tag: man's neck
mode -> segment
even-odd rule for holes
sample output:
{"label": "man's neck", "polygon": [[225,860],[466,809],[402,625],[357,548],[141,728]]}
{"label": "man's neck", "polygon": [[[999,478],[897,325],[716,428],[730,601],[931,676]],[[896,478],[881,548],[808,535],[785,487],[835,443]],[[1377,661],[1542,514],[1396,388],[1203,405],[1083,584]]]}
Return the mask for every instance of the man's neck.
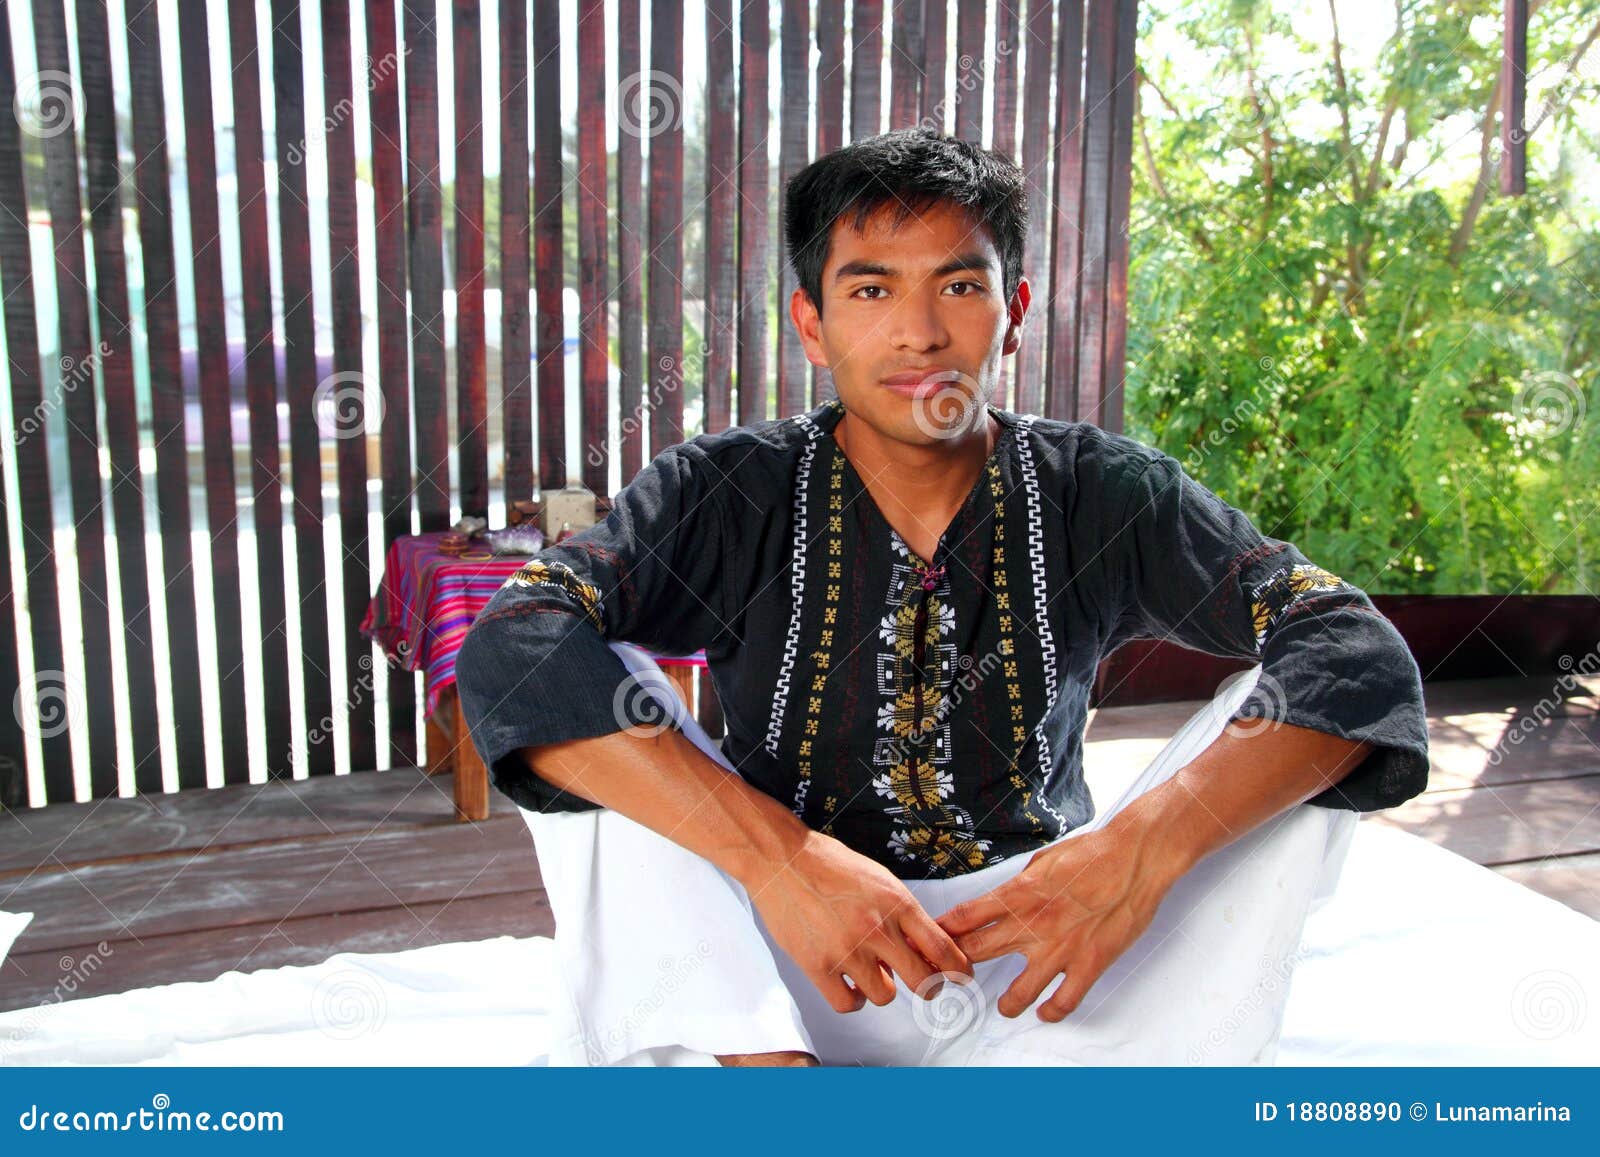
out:
{"label": "man's neck", "polygon": [[880,512],[901,537],[924,561],[930,561],[939,539],[972,490],[999,434],[999,422],[985,408],[983,421],[961,435],[926,446],[910,444],[887,438],[846,411],[834,429],[834,438],[869,490]]}

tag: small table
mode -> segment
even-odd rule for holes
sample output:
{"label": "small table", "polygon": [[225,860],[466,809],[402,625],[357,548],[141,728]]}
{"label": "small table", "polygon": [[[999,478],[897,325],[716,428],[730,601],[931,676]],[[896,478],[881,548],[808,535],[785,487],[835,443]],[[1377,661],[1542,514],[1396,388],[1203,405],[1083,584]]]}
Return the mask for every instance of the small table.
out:
{"label": "small table", "polygon": [[[483,548],[458,557],[442,553],[438,546],[446,531],[396,537],[388,551],[379,586],[359,629],[377,643],[391,662],[403,670],[424,672],[427,774],[454,771],[453,795],[457,820],[485,820],[489,812],[488,776],[463,719],[455,686],[455,658],[471,624],[504,582],[533,556],[525,555],[493,555]],[[691,707],[695,668],[705,666],[704,651],[686,657],[652,656]]]}

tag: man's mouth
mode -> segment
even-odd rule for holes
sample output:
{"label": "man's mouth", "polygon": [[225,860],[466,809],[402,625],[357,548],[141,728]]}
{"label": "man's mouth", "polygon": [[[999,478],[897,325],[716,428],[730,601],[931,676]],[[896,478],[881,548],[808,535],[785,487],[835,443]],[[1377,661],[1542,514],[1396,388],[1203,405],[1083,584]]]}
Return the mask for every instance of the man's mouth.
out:
{"label": "man's mouth", "polygon": [[916,397],[928,396],[953,388],[959,389],[962,376],[958,371],[945,367],[934,366],[919,370],[902,371],[879,380],[883,386],[905,396]]}

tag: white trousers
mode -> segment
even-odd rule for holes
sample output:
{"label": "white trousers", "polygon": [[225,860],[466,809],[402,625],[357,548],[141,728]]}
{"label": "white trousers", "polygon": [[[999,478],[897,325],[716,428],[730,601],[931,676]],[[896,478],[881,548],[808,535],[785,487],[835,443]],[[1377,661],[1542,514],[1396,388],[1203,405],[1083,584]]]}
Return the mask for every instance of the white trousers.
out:
{"label": "white trousers", "polygon": [[[1331,894],[1357,822],[1356,813],[1301,804],[1202,860],[1169,891],[1147,931],[1101,975],[1075,1011],[1057,1024],[1040,1021],[1035,1012],[1060,981],[1050,982],[1037,1002],[1015,1019],[999,1015],[995,1003],[1027,962],[1017,953],[975,964],[972,985],[947,984],[931,1002],[915,996],[900,979],[895,1001],[845,1014],[834,1011],[790,957],[773,942],[742,886],[713,864],[613,810],[545,814],[525,810],[557,926],[555,938],[564,992],[550,1062],[557,1065],[713,1065],[718,1054],[805,1050],[827,1064],[904,1065],[1272,1064],[1306,916]],[[1063,840],[1097,829],[1135,798],[1188,764],[1216,738],[1255,684],[1258,666],[1228,684],[1187,722],[1117,800]],[[1015,876],[1029,857],[1017,857],[953,878],[905,882],[932,917]],[[687,736],[722,766],[733,768],[688,712],[652,660],[631,644],[613,643],[612,648],[664,704]]]}

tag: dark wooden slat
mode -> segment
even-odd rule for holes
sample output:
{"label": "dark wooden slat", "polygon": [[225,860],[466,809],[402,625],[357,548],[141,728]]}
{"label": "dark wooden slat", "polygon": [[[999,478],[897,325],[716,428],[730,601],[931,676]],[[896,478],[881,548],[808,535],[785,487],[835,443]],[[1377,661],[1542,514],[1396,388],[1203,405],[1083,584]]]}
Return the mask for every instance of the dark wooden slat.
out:
{"label": "dark wooden slat", "polygon": [[[83,969],[73,995],[77,999],[187,981],[210,981],[229,971],[246,972],[286,966],[319,964],[340,952],[390,953],[437,944],[482,940],[504,935],[524,937],[553,935],[555,922],[543,887],[465,896],[452,900],[268,921],[225,928],[205,928],[141,940],[108,940],[103,954],[97,941],[66,952],[82,961],[90,949],[109,963],[105,968]],[[59,999],[62,949],[52,949],[36,953],[12,951],[0,976],[0,1011],[28,1008]]]}
{"label": "dark wooden slat", "polygon": [[647,375],[649,384],[651,454],[683,440],[683,238],[683,134],[682,130],[683,8],[670,0],[654,0],[651,11],[651,85],[663,84],[667,90],[653,96],[650,107],[661,112],[659,124],[653,117],[647,129],[650,133],[647,275]]}
{"label": "dark wooden slat", "polygon": [[[316,358],[306,161],[307,148],[299,10],[293,0],[273,0],[272,67],[278,153],[278,206],[285,345],[285,382],[288,405],[299,630],[305,721],[312,734],[331,734],[332,702],[323,528],[325,516],[317,409],[321,389]],[[332,744],[307,742],[306,755],[309,774],[334,774],[335,762]]]}
{"label": "dark wooden slat", "polygon": [[143,276],[142,294],[146,323],[152,435],[156,462],[157,517],[161,532],[169,665],[180,789],[206,786],[205,755],[197,630],[192,614],[195,603],[190,526],[191,520],[175,260],[168,175],[165,98],[161,68],[160,30],[153,2],[136,0],[126,10],[136,204]]}
{"label": "dark wooden slat", "polygon": [[1019,18],[1022,0],[998,0],[995,6],[995,48],[992,66],[994,93],[991,148],[1010,159],[1017,160],[1017,92],[1021,48]]}
{"label": "dark wooden slat", "polygon": [[1075,421],[1079,292],[1079,263],[1082,241],[1083,156],[1082,90],[1083,0],[1063,0],[1058,21],[1054,183],[1050,286],[1049,334],[1045,372],[1044,416]]}
{"label": "dark wooden slat", "polygon": [[924,0],[922,19],[923,64],[919,122],[937,133],[947,133],[950,104],[947,80],[948,44],[948,20],[949,0]]}
{"label": "dark wooden slat", "polygon": [[[232,5],[228,7],[241,258],[241,298],[246,345],[245,368],[250,431],[252,514],[256,543],[264,703],[288,705],[290,694],[281,475],[277,406],[279,399],[272,300],[272,266],[265,175],[260,68],[254,10],[248,5]],[[266,774],[273,779],[292,775],[292,743],[287,709],[265,711]]]}
{"label": "dark wooden slat", "polygon": [[1079,223],[1081,240],[1076,358],[1078,372],[1071,405],[1074,418],[1101,424],[1109,206],[1113,113],[1112,75],[1115,63],[1116,13],[1114,0],[1088,0],[1083,111],[1083,168]]}
{"label": "dark wooden slat", "polygon": [[500,0],[501,151],[500,155],[502,307],[502,426],[506,504],[533,498],[532,405],[530,353],[531,321],[529,294],[530,230],[528,114],[529,106],[527,5],[519,0]]}
{"label": "dark wooden slat", "polygon": [[[67,723],[81,705],[76,694],[54,697],[68,688],[64,672],[47,439],[44,427],[43,385],[18,117],[10,116],[0,126],[0,277],[7,348],[7,378],[12,410],[12,448],[17,474],[20,523],[24,527],[23,558],[32,632],[34,678],[27,683],[45,749],[45,783],[48,799],[74,799],[72,762]],[[26,751],[18,692],[23,685],[15,623],[9,533],[0,544],[4,596],[0,607],[0,695],[18,707],[0,730],[0,803],[13,808],[27,803]],[[11,110],[16,97],[8,12],[0,4],[0,97]],[[0,484],[0,517],[7,516],[4,486]]]}
{"label": "dark wooden slat", "polygon": [[160,30],[153,0],[131,0],[126,9],[126,34],[129,61],[136,206],[143,272],[152,437],[156,463],[157,517],[161,535],[168,662],[166,673],[172,693],[175,749],[179,789],[206,787],[206,763],[191,535],[190,501],[175,262],[168,174],[165,97],[161,69]]}
{"label": "dark wooden slat", "polygon": [[534,136],[534,270],[537,309],[535,327],[537,399],[538,485],[545,490],[559,488],[567,484],[564,334],[563,187],[560,109],[560,13],[557,5],[535,5],[533,18]]}
{"label": "dark wooden slat", "polygon": [[699,668],[696,677],[696,696],[697,700],[696,719],[708,736],[714,739],[721,739],[725,733],[725,719],[708,668]]}
{"label": "dark wooden slat", "polygon": [[1124,388],[1126,375],[1127,307],[1133,123],[1138,97],[1135,45],[1137,22],[1137,0],[1117,0],[1117,23],[1113,96],[1114,108],[1113,119],[1105,301],[1106,330],[1102,377],[1103,381],[1100,423],[1105,429],[1123,433],[1125,407]]}
{"label": "dark wooden slat", "polygon": [[820,157],[836,150],[844,144],[844,123],[845,41],[844,0],[818,0],[816,38],[819,55],[816,76],[816,110],[817,124],[815,142],[816,156]]}
{"label": "dark wooden slat", "polygon": [[736,104],[734,57],[735,31],[732,25],[732,0],[708,0],[706,7],[707,43],[706,213],[705,316],[704,431],[713,433],[730,427],[732,419],[732,387],[736,331],[735,322],[738,281],[735,251],[735,217],[737,209]]}
{"label": "dark wooden slat", "polygon": [[[983,112],[989,75],[989,62],[985,54],[985,40],[987,11],[983,0],[958,0],[954,102],[955,106],[955,136],[981,144],[983,128]],[[1004,55],[997,48],[996,59]]]}
{"label": "dark wooden slat", "polygon": [[[810,121],[810,37],[808,0],[784,0],[780,50],[781,67],[780,144],[779,169],[780,190],[809,161]],[[789,315],[789,302],[798,283],[791,264],[780,251],[779,260],[777,347],[779,417],[790,416],[809,408],[809,363]]]}
{"label": "dark wooden slat", "polygon": [[[814,156],[820,157],[837,150],[844,144],[844,91],[845,69],[844,44],[845,29],[843,0],[819,0],[817,8],[817,38],[819,57],[816,85],[817,121]],[[830,371],[825,367],[812,365],[809,370],[812,380],[811,404],[837,394]]]}
{"label": "dark wooden slat", "polygon": [[344,695],[349,727],[349,766],[357,771],[376,768],[374,644],[358,630],[371,596],[367,480],[367,447],[374,430],[366,405],[366,376],[363,353],[359,236],[356,203],[355,126],[352,63],[349,5],[335,3],[322,6],[322,31],[328,184],[329,256],[334,379],[339,383],[322,421],[323,433],[335,436],[342,577],[342,648],[345,659]]}
{"label": "dark wooden slat", "polygon": [[1032,289],[1030,315],[1023,328],[1021,345],[1015,357],[1013,407],[1021,413],[1041,413],[1044,405],[1045,351],[1049,325],[1049,305],[1051,289],[1050,244],[1053,195],[1050,166],[1054,156],[1051,114],[1052,36],[1055,0],[1028,0],[1026,32],[1026,66],[1022,112],[1021,166],[1026,180],[1031,209],[1023,267]]}
{"label": "dark wooden slat", "polygon": [[[76,138],[76,113],[72,101],[63,101],[57,109],[59,131],[46,134],[41,141],[45,162],[45,197],[51,223],[58,323],[57,363],[62,369],[64,432],[76,543],[80,612],[85,656],[111,654],[107,538],[100,466],[101,456],[94,371],[101,352],[93,345]],[[110,662],[85,663],[84,707],[87,713],[90,796],[97,799],[118,794],[117,710]],[[44,0],[33,5],[35,56],[41,72],[72,76],[64,9],[60,0]],[[64,732],[49,738],[44,754],[47,799],[73,800],[69,736]]]}
{"label": "dark wooden slat", "polygon": [[[374,261],[378,319],[377,366],[384,416],[380,436],[384,552],[397,536],[412,533],[411,401],[406,334],[408,312],[405,221],[405,197],[399,108],[402,61],[397,42],[393,4],[367,5],[368,86],[370,95],[374,216]],[[420,764],[415,722],[417,675],[391,668],[387,682],[390,729],[390,762],[394,766]]]}
{"label": "dark wooden slat", "polygon": [[214,673],[219,695],[223,780],[231,785],[249,782],[249,763],[237,501],[221,243],[207,14],[203,0],[181,0],[178,13],[187,184],[194,273],[197,349],[206,501],[212,579],[208,612],[216,623],[217,669]]}
{"label": "dark wooden slat", "polygon": [[453,30],[455,121],[455,260],[458,501],[462,514],[486,518],[488,511],[487,414],[483,286],[484,248],[482,89],[479,11],[475,0],[453,0]]}
{"label": "dark wooden slat", "polygon": [[119,579],[124,619],[129,711],[128,725],[133,749],[133,787],[141,793],[163,790],[158,727],[155,662],[152,644],[138,421],[122,217],[121,189],[107,19],[104,4],[96,0],[80,0],[76,12],[84,96],[87,191],[90,214],[106,425],[111,461],[110,498],[117,535]]}
{"label": "dark wooden slat", "polygon": [[412,362],[416,456],[415,488],[421,532],[446,530],[450,523],[448,420],[443,308],[443,250],[440,183],[437,42],[434,5],[420,0],[404,0],[403,9],[405,84],[408,251],[412,309]]}
{"label": "dark wooden slat", "polygon": [[890,103],[888,127],[892,130],[911,127],[916,124],[921,114],[921,97],[925,56],[923,36],[923,0],[893,0],[890,40]]}
{"label": "dark wooden slat", "polygon": [[1520,195],[1526,193],[1526,113],[1528,0],[1506,0],[1503,33],[1501,81],[1503,115],[1500,120],[1502,157],[1500,167],[1500,191],[1507,195]]}
{"label": "dark wooden slat", "polygon": [[768,418],[768,355],[767,304],[769,240],[768,202],[770,179],[768,152],[769,125],[767,100],[770,35],[766,5],[758,0],[741,0],[740,38],[739,209],[738,347],[738,421],[743,426]]}
{"label": "dark wooden slat", "polygon": [[[621,118],[618,137],[617,228],[618,354],[620,429],[620,479],[625,485],[642,468],[644,441],[643,419],[644,335],[643,292],[643,185],[641,136],[634,127],[640,121],[636,110]],[[641,71],[642,39],[639,0],[618,0],[618,88]],[[636,83],[627,88],[636,101],[641,95]]]}
{"label": "dark wooden slat", "polygon": [[609,297],[606,286],[608,265],[607,222],[608,169],[605,112],[607,88],[605,10],[603,0],[582,0],[578,13],[577,42],[578,87],[577,200],[579,255],[580,377],[580,444],[583,448],[581,470],[583,484],[596,494],[608,494]]}
{"label": "dark wooden slat", "polygon": [[851,91],[850,140],[854,141],[876,135],[882,130],[883,0],[853,0],[851,43]]}

